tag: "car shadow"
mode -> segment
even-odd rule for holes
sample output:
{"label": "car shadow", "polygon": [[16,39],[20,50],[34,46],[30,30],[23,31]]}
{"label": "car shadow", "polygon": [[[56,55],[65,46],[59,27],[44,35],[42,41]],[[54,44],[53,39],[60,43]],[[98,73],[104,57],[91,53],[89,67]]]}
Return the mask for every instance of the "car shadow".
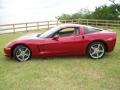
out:
{"label": "car shadow", "polygon": [[[47,61],[50,60],[48,61],[53,60],[82,60],[80,61],[85,60],[89,60],[96,61],[100,60],[98,61],[103,60],[109,58],[110,58],[111,55],[110,55],[106,53],[106,54],[103,58],[99,59],[95,60],[97,59],[91,59],[90,57],[83,55],[85,56],[57,56],[43,57],[36,57],[38,58],[33,57],[29,60],[27,61],[39,61],[39,60],[43,61]],[[16,58],[8,57],[4,56],[4,60],[7,61],[8,61],[12,62],[10,61],[15,62],[20,62],[15,59]]]}
{"label": "car shadow", "polygon": [[44,61],[57,60],[67,60],[65,61],[69,60],[67,61],[74,60],[78,60],[83,61],[83,60],[87,61],[91,60],[92,61],[100,61],[105,60],[109,58],[110,58],[111,55],[107,54],[109,53],[106,53],[103,58],[99,59],[93,59],[85,55],[81,56],[57,56],[43,57],[31,58],[30,61],[39,61],[40,60]]}
{"label": "car shadow", "polygon": [[32,58],[31,57],[31,61],[32,59],[36,61],[37,60],[88,60],[92,59],[86,56],[51,56],[49,57],[44,57]]}

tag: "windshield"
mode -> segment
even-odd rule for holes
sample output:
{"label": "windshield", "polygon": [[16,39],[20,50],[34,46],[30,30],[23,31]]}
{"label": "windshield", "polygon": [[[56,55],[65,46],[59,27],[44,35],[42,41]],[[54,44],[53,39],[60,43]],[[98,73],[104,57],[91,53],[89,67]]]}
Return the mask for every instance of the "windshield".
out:
{"label": "windshield", "polygon": [[61,28],[57,26],[51,29],[46,32],[45,32],[38,37],[42,38],[46,38],[51,36]]}

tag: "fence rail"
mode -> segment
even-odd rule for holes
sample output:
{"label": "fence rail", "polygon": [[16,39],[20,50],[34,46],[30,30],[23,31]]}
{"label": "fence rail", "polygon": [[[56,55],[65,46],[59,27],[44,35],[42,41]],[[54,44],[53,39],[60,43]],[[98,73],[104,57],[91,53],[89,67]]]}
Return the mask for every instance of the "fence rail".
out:
{"label": "fence rail", "polygon": [[22,31],[37,30],[41,29],[42,28],[47,28],[48,29],[54,26],[64,23],[68,23],[81,24],[94,26],[98,27],[96,26],[109,27],[120,27],[120,20],[100,20],[86,19],[77,19],[73,20],[67,20],[53,21],[48,21],[34,22],[23,23],[9,24],[0,25],[0,34],[12,32]]}

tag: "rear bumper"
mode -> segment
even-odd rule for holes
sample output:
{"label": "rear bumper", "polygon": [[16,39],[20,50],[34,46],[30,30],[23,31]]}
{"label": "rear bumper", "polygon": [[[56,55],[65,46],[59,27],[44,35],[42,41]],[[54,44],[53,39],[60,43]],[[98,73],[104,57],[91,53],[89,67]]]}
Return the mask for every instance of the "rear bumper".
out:
{"label": "rear bumper", "polygon": [[114,39],[112,40],[107,42],[108,50],[108,52],[110,52],[114,50],[116,42],[116,39]]}
{"label": "rear bumper", "polygon": [[4,48],[4,50],[5,56],[10,57],[12,56],[11,52],[11,48]]}

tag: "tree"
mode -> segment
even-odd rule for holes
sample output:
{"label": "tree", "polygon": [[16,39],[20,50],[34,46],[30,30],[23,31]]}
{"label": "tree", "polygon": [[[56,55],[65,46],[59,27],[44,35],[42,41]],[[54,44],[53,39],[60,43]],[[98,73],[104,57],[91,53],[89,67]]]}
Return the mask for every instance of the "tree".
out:
{"label": "tree", "polygon": [[57,20],[71,20],[71,18],[72,20],[71,15],[67,14],[64,14],[55,18],[59,19]]}
{"label": "tree", "polygon": [[[113,5],[108,6],[104,5],[96,8],[92,15],[94,15],[92,16],[96,19],[104,19],[111,20],[115,19],[118,20],[119,18],[119,12],[116,11],[115,5],[111,4]],[[116,6],[119,7],[120,7],[120,5]]]}
{"label": "tree", "polygon": [[86,18],[90,18],[91,12],[87,9],[82,9],[78,12],[74,13],[70,15],[68,14],[64,14],[55,18],[59,19],[57,20],[65,20],[78,19],[82,18],[82,19]]}
{"label": "tree", "polygon": [[114,4],[112,4],[108,6],[107,5],[103,5],[95,8],[96,9],[92,12],[87,9],[82,9],[78,12],[75,13],[71,15],[67,14],[64,14],[58,17],[57,19],[60,20],[65,20],[78,19],[82,19],[80,18],[85,19],[97,19],[112,20],[120,20],[120,4],[118,3]]}
{"label": "tree", "polygon": [[82,13],[81,15],[78,11],[77,13],[72,14],[72,19],[78,19],[82,17]]}
{"label": "tree", "polygon": [[120,15],[120,6],[119,8],[120,4],[120,3],[116,3],[116,0],[108,0],[113,3],[113,5],[116,9],[117,13],[118,11]]}

